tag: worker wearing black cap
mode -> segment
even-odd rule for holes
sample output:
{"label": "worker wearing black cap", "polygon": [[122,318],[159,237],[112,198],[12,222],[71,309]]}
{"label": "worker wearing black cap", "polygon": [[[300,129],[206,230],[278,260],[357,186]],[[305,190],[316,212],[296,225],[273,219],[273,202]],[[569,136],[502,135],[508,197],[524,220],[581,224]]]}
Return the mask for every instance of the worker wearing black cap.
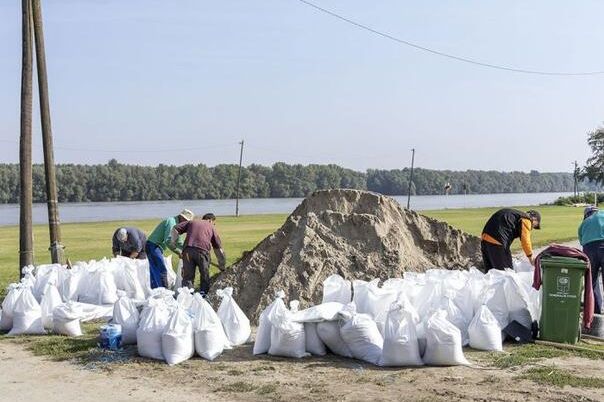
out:
{"label": "worker wearing black cap", "polygon": [[491,269],[502,270],[506,268],[513,268],[512,256],[510,248],[514,239],[520,238],[523,251],[533,265],[534,262],[531,238],[531,229],[540,229],[541,217],[539,211],[531,210],[524,212],[513,209],[506,208],[500,210],[493,214],[487,222],[483,230],[481,238],[481,249],[486,272]]}

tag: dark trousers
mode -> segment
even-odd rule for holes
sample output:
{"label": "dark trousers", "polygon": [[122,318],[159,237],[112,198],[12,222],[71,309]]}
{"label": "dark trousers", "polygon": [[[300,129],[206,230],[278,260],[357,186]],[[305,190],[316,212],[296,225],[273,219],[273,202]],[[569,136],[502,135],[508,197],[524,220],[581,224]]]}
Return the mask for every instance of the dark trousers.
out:
{"label": "dark trousers", "polygon": [[167,272],[162,248],[152,242],[146,241],[145,250],[148,258],[150,273],[150,283],[152,289],[159,287],[168,287]]}
{"label": "dark trousers", "polygon": [[513,269],[513,264],[511,250],[499,245],[496,245],[485,241],[481,241],[481,249],[483,260],[485,267],[485,271],[489,271],[491,269],[495,269],[502,270],[506,268],[509,268]]}
{"label": "dark trousers", "polygon": [[591,268],[592,283],[595,303],[594,309],[594,313],[598,314],[602,314],[602,295],[599,281],[600,273],[604,271],[604,241],[594,241],[583,246],[583,251],[588,257],[590,262]]}
{"label": "dark trousers", "polygon": [[199,268],[201,282],[200,287],[200,293],[208,295],[210,285],[210,274],[209,270],[210,264],[210,256],[209,252],[193,247],[186,247],[182,253],[183,262],[182,273],[182,287],[194,288],[195,274],[196,268]]}

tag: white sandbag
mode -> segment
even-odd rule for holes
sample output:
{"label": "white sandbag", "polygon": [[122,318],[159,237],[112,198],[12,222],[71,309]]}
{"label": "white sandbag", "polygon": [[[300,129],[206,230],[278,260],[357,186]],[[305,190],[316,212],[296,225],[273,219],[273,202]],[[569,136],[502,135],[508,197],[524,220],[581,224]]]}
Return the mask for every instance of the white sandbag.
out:
{"label": "white sandbag", "polygon": [[221,355],[224,349],[231,348],[219,317],[206,300],[202,298],[200,294],[195,294],[194,299],[195,309],[196,313],[193,320],[194,340],[195,350],[197,354],[203,358],[211,361]]}
{"label": "white sandbag", "polygon": [[47,285],[50,284],[56,286],[58,283],[58,270],[64,268],[59,264],[49,264],[47,265],[42,265],[37,268],[37,273],[35,279],[35,283],[32,291],[34,296],[39,303],[41,303],[44,294],[46,290]]}
{"label": "white sandbag", "polygon": [[113,305],[118,299],[117,292],[117,288],[113,274],[107,270],[102,270],[96,274],[98,274],[98,282],[99,288],[98,295],[98,299],[96,304],[101,305],[109,304]]}
{"label": "white sandbag", "polygon": [[81,304],[76,302],[69,301],[58,306],[53,310],[53,332],[57,334],[73,337],[81,336],[82,332],[80,324],[80,318],[82,315]]}
{"label": "white sandbag", "polygon": [[425,284],[416,296],[415,303],[415,307],[420,317],[424,320],[440,307],[442,296],[442,285],[440,281],[431,278],[426,280]]}
{"label": "white sandbag", "polygon": [[393,303],[390,308],[385,325],[383,349],[379,364],[382,366],[418,366],[423,365],[420,352],[418,340],[416,332],[416,324],[413,317],[413,312],[406,310],[402,304],[397,303]]}
{"label": "white sandbag", "polygon": [[222,298],[222,300],[218,309],[217,313],[222,323],[228,339],[231,345],[241,345],[249,341],[251,337],[251,329],[249,320],[237,304],[233,298],[233,287],[228,287],[217,291],[217,295]]}
{"label": "white sandbag", "polygon": [[533,265],[526,259],[514,259],[513,262],[513,267],[514,271],[518,273],[523,272],[528,272],[533,273],[534,269]]}
{"label": "white sandbag", "polygon": [[150,305],[143,310],[142,314],[136,334],[137,336],[137,349],[140,356],[158,360],[164,360],[162,349],[162,336],[170,318],[170,309],[160,300],[156,300],[152,299],[149,301]]}
{"label": "white sandbag", "polygon": [[276,311],[268,317],[271,324],[271,328],[270,347],[268,353],[271,355],[287,357],[300,358],[305,357],[310,355],[306,352],[306,342],[304,324],[292,321],[290,311],[288,309]]}
{"label": "white sandbag", "polygon": [[125,295],[120,295],[120,297],[113,307],[113,311],[112,322],[121,325],[122,331],[122,345],[129,345],[136,344],[137,339],[136,332],[138,327],[140,316],[139,312],[133,300],[124,294]]}
{"label": "white sandbag", "polygon": [[136,300],[143,300],[146,298],[145,287],[140,281],[138,273],[136,261],[126,257],[116,257],[115,262],[119,266],[115,272],[115,278],[118,289],[125,291],[127,297]]}
{"label": "white sandbag", "polygon": [[21,293],[14,306],[13,313],[13,321],[12,328],[8,334],[9,335],[40,334],[46,334],[42,322],[41,309],[39,304],[33,295],[31,287],[26,287]]}
{"label": "white sandbag", "polygon": [[275,296],[275,300],[264,309],[260,315],[258,328],[256,334],[253,350],[254,355],[262,354],[268,352],[271,344],[271,322],[269,318],[270,317],[277,313],[281,314],[287,309],[283,301],[285,294],[281,289]]}
{"label": "white sandbag", "polygon": [[471,319],[467,319],[464,313],[457,305],[454,300],[457,292],[451,290],[447,290],[442,300],[441,309],[447,312],[447,320],[457,327],[460,331],[462,336],[462,346],[467,346],[469,343],[468,327]]}
{"label": "white sandbag", "polygon": [[193,295],[194,289],[185,287],[181,287],[176,290],[177,296],[176,301],[178,306],[188,311],[191,309],[194,298]]}
{"label": "white sandbag", "polygon": [[172,264],[172,255],[168,255],[170,256],[164,256],[165,263],[167,276],[167,284],[169,289],[173,289],[171,288],[178,289],[175,287],[177,275],[174,271]]}
{"label": "white sandbag", "polygon": [[531,329],[533,319],[538,321],[539,317],[533,317],[531,313],[530,302],[529,297],[522,284],[518,274],[511,270],[505,270],[506,280],[504,288],[508,310],[509,321],[516,321],[528,329]]}
{"label": "white sandbag", "polygon": [[35,281],[36,281],[34,273],[35,269],[36,268],[32,265],[24,267],[21,269],[22,275],[22,279],[21,277],[20,284],[24,287],[33,288],[35,285]]}
{"label": "white sandbag", "polygon": [[446,312],[438,311],[429,318],[426,323],[426,350],[423,359],[424,363],[430,365],[448,366],[453,365],[468,365],[469,363],[463,354],[462,345],[461,333],[459,329],[445,318]]}
{"label": "white sandbag", "polygon": [[339,275],[335,274],[330,276],[323,281],[323,294],[322,303],[335,302],[343,304],[347,304],[351,302],[351,298],[352,294],[351,289],[351,285],[350,281],[346,280]]}
{"label": "white sandbag", "polygon": [[7,294],[2,303],[2,315],[0,318],[0,330],[5,331],[9,331],[12,329],[13,323],[14,306],[24,288],[18,283],[12,283],[7,288]]}
{"label": "white sandbag", "polygon": [[344,322],[340,329],[340,335],[354,358],[368,362],[377,365],[379,362],[382,354],[383,338],[379,331],[376,323],[368,314],[359,314],[353,313],[343,315]]}
{"label": "white sandbag", "polygon": [[80,281],[82,274],[78,266],[71,269],[67,269],[62,273],[63,278],[58,287],[63,301],[65,302],[78,300],[78,293],[80,285]]}
{"label": "white sandbag", "polygon": [[110,320],[113,316],[113,311],[114,305],[98,305],[86,303],[75,302],[73,303],[77,305],[81,312],[80,321],[84,322],[96,320],[102,320],[106,321]]}
{"label": "white sandbag", "polygon": [[306,346],[306,351],[313,355],[320,356],[324,356],[327,352],[325,344],[321,340],[318,335],[316,322],[305,322],[304,325],[305,336]]}
{"label": "white sandbag", "polygon": [[317,323],[317,333],[320,339],[327,347],[334,354],[345,357],[352,357],[352,354],[350,350],[343,340],[340,333],[340,325],[339,321],[327,321]]}
{"label": "white sandbag", "polygon": [[53,312],[55,308],[63,303],[61,296],[58,290],[55,285],[48,282],[44,294],[43,292],[42,300],[40,305],[42,314],[42,323],[45,329],[52,330],[53,326]]}
{"label": "white sandbag", "polygon": [[192,322],[186,310],[182,308],[177,308],[170,318],[164,331],[161,338],[162,348],[162,353],[166,361],[170,365],[174,365],[187,360],[193,357],[195,351],[194,344],[194,336]]}
{"label": "white sandbag", "polygon": [[298,322],[312,322],[331,321],[337,319],[340,312],[344,307],[343,303],[335,302],[328,302],[313,306],[304,310],[298,311],[292,314],[292,320]]}
{"label": "white sandbag", "polygon": [[[498,321],[500,328],[505,328],[509,323],[509,314],[505,292],[505,278],[498,278],[487,285],[481,297],[481,304],[486,304],[489,309]],[[488,272],[492,272],[497,270],[492,270]]]}
{"label": "white sandbag", "polygon": [[359,305],[357,305],[357,312],[367,314],[375,321],[381,334],[383,332],[386,318],[390,305],[395,302],[398,296],[398,291],[395,287],[378,288],[378,280],[373,281],[368,283],[362,290],[362,295],[357,298]]}
{"label": "white sandbag", "polygon": [[485,304],[478,311],[469,326],[468,330],[469,334],[470,346],[475,349],[490,351],[503,351],[502,344],[502,333],[497,320]]}
{"label": "white sandbag", "polygon": [[357,313],[369,313],[372,308],[371,303],[368,297],[369,288],[378,289],[379,279],[375,279],[369,282],[361,280],[353,280],[353,300]]}

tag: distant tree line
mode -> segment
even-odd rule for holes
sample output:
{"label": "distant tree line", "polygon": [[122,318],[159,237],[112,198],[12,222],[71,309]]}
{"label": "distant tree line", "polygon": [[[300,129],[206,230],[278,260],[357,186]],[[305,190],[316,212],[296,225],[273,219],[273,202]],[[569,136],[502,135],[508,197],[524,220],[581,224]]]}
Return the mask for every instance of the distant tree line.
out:
{"label": "distant tree line", "polygon": [[[114,159],[103,165],[85,165],[63,164],[57,166],[58,194],[60,202],[117,201],[167,200],[184,199],[223,199],[235,197],[238,171],[238,165],[226,164],[209,167],[202,164],[175,166],[161,164],[155,167],[121,164]],[[381,170],[371,169],[366,172],[360,172],[334,165],[291,165],[279,162],[269,167],[253,164],[242,169],[240,192],[241,198],[268,198],[303,197],[318,189],[341,188],[365,189],[389,195],[406,195],[409,187],[409,169]],[[430,195],[442,194],[447,183],[451,184],[451,194],[476,193],[542,192],[554,192],[573,191],[573,173],[560,173],[476,171],[441,171],[416,168],[411,188],[412,194]],[[19,166],[15,164],[0,164],[0,203],[17,203],[19,199]],[[35,165],[33,169],[33,197],[35,202],[45,202],[43,165]],[[596,185],[585,181],[580,183],[580,191],[594,191]]]}

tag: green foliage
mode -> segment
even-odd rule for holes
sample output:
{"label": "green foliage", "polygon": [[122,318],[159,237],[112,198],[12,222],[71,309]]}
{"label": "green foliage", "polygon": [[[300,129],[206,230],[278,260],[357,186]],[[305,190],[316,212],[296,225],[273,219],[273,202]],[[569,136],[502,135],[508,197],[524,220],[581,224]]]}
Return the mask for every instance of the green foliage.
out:
{"label": "green foliage", "polygon": [[578,376],[568,371],[551,366],[549,367],[538,367],[530,368],[518,378],[531,380],[540,384],[556,386],[562,388],[566,385],[577,388],[604,388],[604,382],[602,378],[594,377],[582,377]]}
{"label": "green foliage", "polygon": [[[175,166],[161,164],[156,167],[121,164],[113,159],[104,165],[79,165],[69,164],[57,165],[58,196],[60,202],[176,200],[199,199],[222,199],[235,197],[238,168],[236,164],[225,164],[209,167],[202,164]],[[270,167],[253,164],[242,169],[240,192],[241,198],[292,197],[304,197],[315,190],[337,188],[366,189],[388,195],[406,195],[408,191],[409,170],[369,170],[365,173],[343,168],[336,165],[305,165],[297,164],[291,165],[280,162]],[[474,171],[440,171],[416,168],[411,188],[412,194],[430,195],[443,194],[445,183],[451,183],[451,194],[474,193],[549,192],[573,191],[573,173],[561,173]],[[0,203],[19,203],[19,168],[17,164],[0,164]],[[33,165],[33,202],[46,202],[43,165]],[[596,184],[585,181],[579,185],[581,191],[595,190]]]}
{"label": "green foliage", "polygon": [[604,201],[604,194],[600,193],[593,193],[585,192],[587,193],[582,193],[575,196],[564,197],[560,197],[552,204],[562,206],[568,206],[576,204],[592,204],[596,195],[598,204]]}
{"label": "green foliage", "polygon": [[588,134],[588,144],[592,151],[592,156],[588,159],[585,167],[583,171],[582,176],[595,183],[604,184],[604,127],[599,127],[599,128]]}

